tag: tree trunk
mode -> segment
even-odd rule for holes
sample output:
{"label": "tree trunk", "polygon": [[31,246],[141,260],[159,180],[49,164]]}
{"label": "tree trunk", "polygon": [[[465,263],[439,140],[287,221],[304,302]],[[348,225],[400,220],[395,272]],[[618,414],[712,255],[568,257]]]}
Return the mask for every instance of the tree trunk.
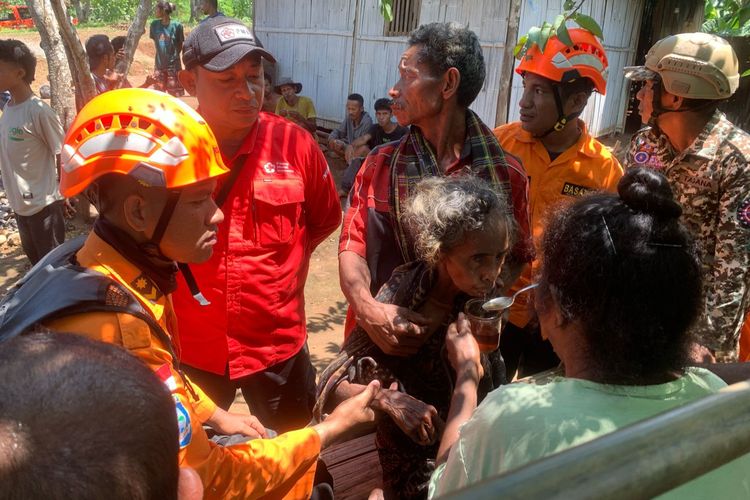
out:
{"label": "tree trunk", "polygon": [[72,122],[76,114],[75,98],[73,90],[73,80],[70,70],[63,41],[60,35],[60,31],[49,0],[25,0],[40,35],[42,49],[45,53],[47,60],[51,94],[51,105],[58,115],[63,125],[67,129]]}
{"label": "tree trunk", "polygon": [[201,0],[190,0],[189,5],[190,3],[190,23],[197,21],[202,17],[201,6]]}
{"label": "tree trunk", "polygon": [[90,0],[85,0],[82,4],[81,0],[72,0],[72,4],[76,13],[77,18],[79,23],[84,23],[88,22],[90,12],[91,4]]}
{"label": "tree trunk", "polygon": [[129,28],[124,48],[125,52],[125,56],[124,60],[119,61],[115,69],[119,73],[123,75],[127,75],[140,39],[145,32],[145,26],[152,9],[152,0],[141,0],[137,9],[135,17]]}
{"label": "tree trunk", "polygon": [[59,28],[59,32],[68,51],[68,58],[71,69],[74,73],[76,81],[76,88],[81,98],[80,104],[84,105],[90,100],[97,95],[95,84],[90,72],[87,55],[79,39],[75,29],[67,15],[65,5],[63,0],[42,0],[46,2],[49,1],[55,14]]}

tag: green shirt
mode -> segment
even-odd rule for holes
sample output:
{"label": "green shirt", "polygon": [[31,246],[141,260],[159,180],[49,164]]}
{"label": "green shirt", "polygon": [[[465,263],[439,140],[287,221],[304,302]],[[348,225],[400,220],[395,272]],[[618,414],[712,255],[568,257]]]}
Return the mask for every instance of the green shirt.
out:
{"label": "green shirt", "polygon": [[290,106],[283,97],[278,100],[275,113],[281,116],[286,116],[281,112],[288,110],[295,111],[307,119],[316,117],[316,111],[313,103],[310,98],[303,96],[299,96],[295,106]]}
{"label": "green shirt", "polygon": [[182,50],[184,39],[183,27],[179,22],[171,21],[167,26],[163,25],[160,19],[155,19],[150,26],[150,38],[154,40],[156,49],[155,60],[155,69],[164,71],[168,70],[177,71],[181,70],[180,54]]}
{"label": "green shirt", "polygon": [[[717,392],[727,384],[706,370],[691,367],[682,378],[665,384],[646,386],[615,386],[559,377],[544,385],[517,383],[502,387],[490,393],[460,430],[460,437],[451,450],[448,460],[434,472],[430,485],[430,499],[594,439],[623,427]],[[750,498],[750,456],[745,455],[660,497],[673,499]]]}

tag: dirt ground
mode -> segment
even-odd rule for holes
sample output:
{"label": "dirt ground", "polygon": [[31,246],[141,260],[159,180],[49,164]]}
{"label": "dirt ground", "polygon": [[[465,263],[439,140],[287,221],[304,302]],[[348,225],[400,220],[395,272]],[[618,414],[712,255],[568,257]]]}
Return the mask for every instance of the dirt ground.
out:
{"label": "dirt ground", "polygon": [[[312,256],[305,292],[306,296],[306,309],[308,321],[309,343],[313,363],[320,372],[338,351],[343,335],[343,326],[347,305],[338,284],[337,253],[338,230],[319,246]],[[11,234],[8,241],[0,246],[0,296],[28,269],[28,262],[15,239]],[[31,87],[38,93],[40,85],[47,82],[47,66],[45,57],[40,47],[38,33],[30,31],[0,30],[0,38],[16,38],[26,43],[37,56],[37,65],[36,78]],[[141,84],[153,67],[154,55],[154,44],[145,34],[140,40],[128,78],[133,85]],[[83,43],[92,35],[101,33],[112,37],[126,34],[127,28],[98,27],[78,29],[79,36]],[[88,227],[76,221],[75,225],[69,224],[68,235],[76,235],[86,231]],[[338,180],[342,174],[339,170],[334,170],[334,178]],[[186,99],[189,103],[194,104],[194,100]]]}

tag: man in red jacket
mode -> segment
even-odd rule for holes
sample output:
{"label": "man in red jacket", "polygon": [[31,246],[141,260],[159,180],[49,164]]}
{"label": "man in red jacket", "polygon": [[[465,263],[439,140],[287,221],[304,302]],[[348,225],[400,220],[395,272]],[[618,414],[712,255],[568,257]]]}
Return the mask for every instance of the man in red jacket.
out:
{"label": "man in red jacket", "polygon": [[[217,187],[216,197],[226,215],[211,260],[191,268],[196,283],[190,285],[181,279],[173,299],[180,327],[182,361],[186,372],[221,408],[230,406],[239,387],[253,414],[266,426],[281,432],[304,426],[310,419],[315,393],[315,375],[306,346],[306,328],[303,294],[311,252],[340,224],[341,210],[335,186],[326,163],[310,133],[280,117],[260,111],[264,96],[264,76],[261,58],[275,62],[248,27],[233,18],[219,17],[204,21],[192,31],[185,42],[183,56],[186,69],[179,74],[183,86],[199,101],[199,111],[215,133],[224,161],[234,172]],[[195,297],[211,304],[199,305]]]}

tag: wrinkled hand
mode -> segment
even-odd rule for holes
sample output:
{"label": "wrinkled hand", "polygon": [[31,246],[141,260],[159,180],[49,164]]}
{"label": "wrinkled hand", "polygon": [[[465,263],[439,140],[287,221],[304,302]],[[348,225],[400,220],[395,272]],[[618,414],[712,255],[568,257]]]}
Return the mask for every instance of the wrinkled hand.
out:
{"label": "wrinkled hand", "polygon": [[76,200],[69,198],[65,198],[63,205],[63,214],[66,219],[70,219],[74,217],[77,212],[75,206]]}
{"label": "wrinkled hand", "polygon": [[363,430],[370,429],[375,419],[375,414],[370,405],[380,390],[380,381],[374,380],[360,393],[346,400],[336,407],[332,413],[321,423],[314,426],[321,439],[321,446],[325,447],[348,436],[361,434]]}
{"label": "wrinkled hand", "polygon": [[437,413],[436,408],[421,401],[407,394],[395,390],[395,383],[388,389],[381,390],[377,397],[372,402],[372,407],[387,414],[402,431],[416,443],[424,446],[434,444],[439,437],[443,424]]}
{"label": "wrinkled hand", "polygon": [[255,416],[235,413],[225,411],[221,408],[217,408],[210,420],[206,423],[214,429],[217,433],[227,435],[240,434],[255,438],[267,438],[268,436],[266,429]]}
{"label": "wrinkled hand", "polygon": [[398,356],[407,356],[415,354],[427,339],[426,328],[428,321],[425,317],[406,308],[390,304],[375,302],[374,304],[364,307],[357,317],[358,322],[365,330],[373,342],[386,354]]}
{"label": "wrinkled hand", "polygon": [[459,313],[457,321],[451,324],[448,328],[445,341],[448,358],[457,375],[466,370],[474,370],[480,380],[483,375],[483,369],[481,364],[479,347],[474,337],[471,332],[470,324],[463,313]]}
{"label": "wrinkled hand", "polygon": [[344,151],[345,160],[348,164],[352,159],[354,154],[354,147],[351,145],[347,145]]}

